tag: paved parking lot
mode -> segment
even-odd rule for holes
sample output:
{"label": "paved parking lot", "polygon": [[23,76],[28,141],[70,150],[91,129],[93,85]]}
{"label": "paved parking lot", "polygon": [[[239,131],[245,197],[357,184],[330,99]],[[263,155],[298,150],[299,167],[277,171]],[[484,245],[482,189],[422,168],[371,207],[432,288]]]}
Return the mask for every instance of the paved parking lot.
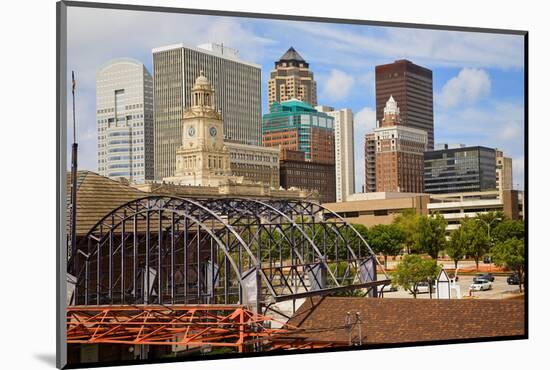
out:
{"label": "paved parking lot", "polygon": [[[500,299],[510,294],[518,293],[519,289],[517,285],[508,285],[506,280],[508,276],[495,276],[495,280],[492,284],[492,289],[487,291],[479,291],[473,292],[473,295],[481,299]],[[469,285],[472,283],[473,275],[459,275],[459,279],[458,283],[460,287],[462,296],[468,296]],[[394,292],[384,292],[384,298],[413,298],[413,295],[409,291],[405,291],[402,287],[398,287],[398,291]],[[430,298],[429,293],[417,293],[417,298],[421,299]],[[437,297],[435,290],[432,294],[433,299]],[[378,279],[383,279],[384,275],[379,275]]]}

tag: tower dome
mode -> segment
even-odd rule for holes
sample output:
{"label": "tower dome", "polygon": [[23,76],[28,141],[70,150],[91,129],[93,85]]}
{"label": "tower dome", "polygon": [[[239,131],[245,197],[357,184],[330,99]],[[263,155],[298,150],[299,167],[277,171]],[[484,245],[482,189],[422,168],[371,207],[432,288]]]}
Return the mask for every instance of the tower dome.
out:
{"label": "tower dome", "polygon": [[200,73],[195,82],[195,87],[201,86],[202,87],[206,87],[210,88],[210,86],[211,86],[209,81],[204,74],[204,71],[202,70],[201,69]]}
{"label": "tower dome", "polygon": [[203,71],[201,70],[199,75],[196,80],[194,85],[191,90],[192,100],[192,107],[199,107],[203,109],[215,110],[214,95],[214,90],[211,86],[210,82],[205,76]]}

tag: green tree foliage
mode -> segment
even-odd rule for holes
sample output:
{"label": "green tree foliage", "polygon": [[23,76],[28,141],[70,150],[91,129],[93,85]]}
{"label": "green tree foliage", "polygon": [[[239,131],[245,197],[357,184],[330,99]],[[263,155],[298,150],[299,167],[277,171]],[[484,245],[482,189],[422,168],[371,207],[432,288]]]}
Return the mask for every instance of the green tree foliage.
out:
{"label": "green tree foliage", "polygon": [[452,258],[455,264],[455,269],[456,269],[460,260],[464,258],[467,253],[468,249],[468,244],[469,242],[463,229],[459,228],[454,230],[450,232],[450,237],[446,245],[445,251],[450,258]]}
{"label": "green tree foliage", "polygon": [[525,247],[523,239],[512,238],[498,243],[491,250],[494,262],[499,266],[503,266],[513,271],[518,275],[520,283],[519,288],[521,293],[525,266]]}
{"label": "green tree foliage", "polygon": [[401,229],[405,236],[404,244],[407,249],[409,253],[414,249],[415,244],[414,240],[414,236],[417,230],[420,217],[414,209],[407,209],[402,213],[394,219],[393,224],[394,224]]}
{"label": "green tree foliage", "polygon": [[374,226],[369,230],[368,241],[374,252],[384,256],[384,266],[387,267],[387,262],[388,256],[396,256],[401,252],[403,244],[406,239],[405,233],[400,228],[393,224],[385,225],[380,224]]}
{"label": "green tree foliage", "polygon": [[445,232],[447,224],[443,216],[437,214],[434,216],[420,216],[418,222],[417,229],[413,236],[415,250],[420,253],[426,253],[435,260],[437,259],[439,252],[444,249],[446,243]]}
{"label": "green tree foliage", "polygon": [[397,265],[396,270],[392,276],[392,282],[401,286],[406,290],[409,290],[416,299],[418,283],[428,281],[430,283],[436,279],[440,269],[437,263],[434,259],[424,259],[420,256],[415,254],[410,254],[404,256],[400,263]]}
{"label": "green tree foliage", "polygon": [[474,259],[476,264],[476,269],[479,269],[479,262],[482,258],[490,249],[490,243],[485,226],[474,218],[466,218],[461,221],[460,229],[463,234],[463,241],[466,248],[466,254]]}
{"label": "green tree foliage", "polygon": [[498,224],[498,225],[491,230],[491,237],[495,243],[499,243],[514,238],[519,239],[523,239],[525,234],[524,225],[524,221],[507,219]]}
{"label": "green tree foliage", "polygon": [[486,225],[491,225],[491,230],[492,230],[501,222],[507,219],[506,215],[501,211],[489,211],[491,212],[478,213],[475,218],[479,220],[487,227]]}

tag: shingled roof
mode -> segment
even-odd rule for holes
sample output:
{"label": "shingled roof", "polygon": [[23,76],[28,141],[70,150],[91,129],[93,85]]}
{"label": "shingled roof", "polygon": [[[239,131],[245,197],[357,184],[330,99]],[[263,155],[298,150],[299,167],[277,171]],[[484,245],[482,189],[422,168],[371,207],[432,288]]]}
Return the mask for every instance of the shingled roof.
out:
{"label": "shingled roof", "polygon": [[[144,197],[150,194],[138,190],[132,187],[90,171],[79,171],[77,177],[77,235],[84,235],[102,218],[108,214],[114,209],[130,201]],[[67,205],[69,205],[70,197],[71,176],[69,172],[67,175]],[[67,208],[67,225],[69,225],[69,208]]]}
{"label": "shingled roof", "polygon": [[[351,313],[352,322],[355,322],[355,313],[359,311],[361,319],[361,335],[363,344],[383,344],[465,339],[488,338],[506,336],[519,336],[525,334],[524,312],[525,304],[524,300],[493,300],[473,299],[469,300],[409,299],[397,299],[389,298],[383,299],[356,297],[326,297],[308,299],[287,323],[306,330],[300,335],[314,341],[349,343],[349,329],[344,328],[347,312]],[[353,343],[358,343],[359,332],[358,325],[352,330]]]}

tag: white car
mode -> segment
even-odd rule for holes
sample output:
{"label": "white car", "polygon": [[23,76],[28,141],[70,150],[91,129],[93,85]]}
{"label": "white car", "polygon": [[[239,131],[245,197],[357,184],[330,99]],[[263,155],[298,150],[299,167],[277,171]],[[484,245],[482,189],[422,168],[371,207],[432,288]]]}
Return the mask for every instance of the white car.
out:
{"label": "white car", "polygon": [[491,290],[492,288],[492,284],[490,281],[483,279],[474,279],[474,282],[470,285],[470,289],[477,291]]}
{"label": "white car", "polygon": [[[428,282],[421,282],[417,284],[416,291],[418,293],[429,293],[429,286]],[[436,286],[434,285],[432,285],[432,293],[434,293],[436,288]]]}

